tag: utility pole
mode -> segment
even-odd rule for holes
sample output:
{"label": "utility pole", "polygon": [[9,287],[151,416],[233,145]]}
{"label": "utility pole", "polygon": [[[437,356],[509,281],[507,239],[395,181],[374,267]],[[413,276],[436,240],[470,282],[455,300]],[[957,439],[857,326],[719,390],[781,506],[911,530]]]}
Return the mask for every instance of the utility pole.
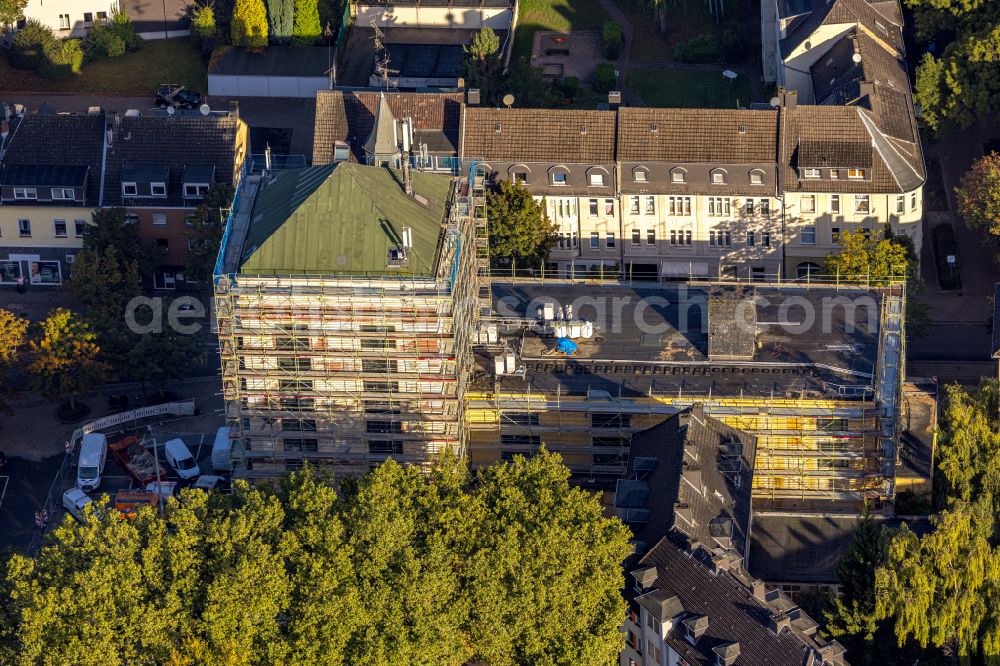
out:
{"label": "utility pole", "polygon": [[152,439],[155,464],[156,480],[156,488],[158,512],[161,518],[163,517],[163,498],[161,490],[161,484],[160,467],[156,439],[152,433],[151,426],[147,425],[147,431]]}

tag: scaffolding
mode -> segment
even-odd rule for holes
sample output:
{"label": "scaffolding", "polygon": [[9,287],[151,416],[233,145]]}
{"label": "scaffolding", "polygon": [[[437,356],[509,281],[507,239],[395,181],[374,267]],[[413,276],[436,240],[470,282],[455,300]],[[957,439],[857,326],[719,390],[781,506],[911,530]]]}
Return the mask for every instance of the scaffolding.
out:
{"label": "scaffolding", "polygon": [[423,466],[444,449],[465,456],[464,391],[471,368],[471,335],[476,327],[476,276],[475,229],[467,207],[457,206],[464,183],[456,182],[442,230],[434,274],[427,276],[399,274],[258,276],[232,273],[216,277],[216,300],[226,417],[236,441],[233,450],[235,475],[251,479],[278,476],[309,461],[346,473],[361,473],[388,457]]}

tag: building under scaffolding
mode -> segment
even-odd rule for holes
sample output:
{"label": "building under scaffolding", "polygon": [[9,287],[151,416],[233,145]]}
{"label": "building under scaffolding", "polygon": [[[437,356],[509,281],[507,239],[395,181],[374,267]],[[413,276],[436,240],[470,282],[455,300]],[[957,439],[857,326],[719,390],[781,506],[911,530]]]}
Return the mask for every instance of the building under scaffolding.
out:
{"label": "building under scaffolding", "polygon": [[[632,437],[659,425],[697,403],[715,419],[757,438],[753,486],[754,509],[853,510],[865,499],[877,506],[893,498],[898,436],[898,406],[902,365],[903,287],[899,284],[863,288],[854,285],[701,283],[656,285],[575,283],[519,279],[509,283],[493,282],[494,313],[479,323],[497,342],[476,348],[477,363],[467,401],[471,461],[478,466],[534,451],[542,445],[561,454],[578,479],[596,488],[611,489],[617,479],[627,476]],[[568,335],[577,348],[570,356],[557,351],[557,340]]]}
{"label": "building under scaffolding", "polygon": [[216,298],[226,415],[233,428],[235,475],[250,479],[273,477],[302,466],[304,461],[334,468],[335,473],[360,473],[388,457],[421,465],[445,448],[465,456],[464,391],[472,365],[471,340],[477,313],[476,243],[475,198],[466,185],[444,176],[404,173],[343,162],[248,179],[228,225],[216,278]]}

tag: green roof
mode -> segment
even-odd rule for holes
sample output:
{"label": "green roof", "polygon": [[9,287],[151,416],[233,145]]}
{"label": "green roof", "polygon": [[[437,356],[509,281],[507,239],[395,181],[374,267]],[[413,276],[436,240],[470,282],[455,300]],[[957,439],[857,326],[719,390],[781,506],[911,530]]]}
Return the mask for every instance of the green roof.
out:
{"label": "green roof", "polygon": [[[450,186],[450,177],[417,172],[413,174],[414,192],[429,202],[426,207],[403,193],[399,174],[384,168],[342,162],[335,164],[278,172],[257,194],[243,252],[243,260],[240,271],[245,274],[400,274],[433,275]],[[406,265],[389,268],[389,252],[400,248],[403,227],[412,229],[412,247],[408,252]]]}

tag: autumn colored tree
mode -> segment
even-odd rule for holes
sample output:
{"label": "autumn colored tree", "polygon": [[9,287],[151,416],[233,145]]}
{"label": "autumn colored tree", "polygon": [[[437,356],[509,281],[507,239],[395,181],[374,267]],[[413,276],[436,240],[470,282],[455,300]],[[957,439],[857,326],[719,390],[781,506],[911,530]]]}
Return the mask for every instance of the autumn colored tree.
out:
{"label": "autumn colored tree", "polygon": [[319,17],[318,0],[295,0],[294,17],[294,23],[292,33],[292,43],[300,46],[307,46],[316,44],[322,36],[322,28]]}
{"label": "autumn colored tree", "polygon": [[71,413],[77,410],[76,400],[79,395],[98,387],[104,379],[108,368],[99,358],[100,349],[96,342],[96,336],[87,324],[68,310],[59,308],[50,312],[48,317],[41,324],[41,337],[28,343],[34,358],[28,368],[35,380],[35,387],[42,395],[51,400],[68,399]]}
{"label": "autumn colored tree", "polygon": [[554,224],[548,220],[542,203],[536,201],[522,184],[505,180],[500,182],[498,188],[488,194],[487,203],[489,223],[491,260],[509,264],[513,261],[518,265],[536,268],[546,261],[557,237]]}
{"label": "autumn colored tree", "polygon": [[266,8],[263,0],[235,0],[230,26],[231,30],[231,40],[233,45],[250,49],[264,49],[268,43],[268,17]]}
{"label": "autumn colored tree", "polygon": [[962,178],[960,186],[955,189],[959,212],[968,225],[982,233],[985,241],[992,249],[996,261],[1000,261],[1000,154],[991,152],[975,162],[967,173]]}
{"label": "autumn colored tree", "polygon": [[12,413],[11,401],[18,391],[11,378],[13,366],[17,361],[25,344],[29,321],[8,311],[0,308],[0,411],[8,414]]}

